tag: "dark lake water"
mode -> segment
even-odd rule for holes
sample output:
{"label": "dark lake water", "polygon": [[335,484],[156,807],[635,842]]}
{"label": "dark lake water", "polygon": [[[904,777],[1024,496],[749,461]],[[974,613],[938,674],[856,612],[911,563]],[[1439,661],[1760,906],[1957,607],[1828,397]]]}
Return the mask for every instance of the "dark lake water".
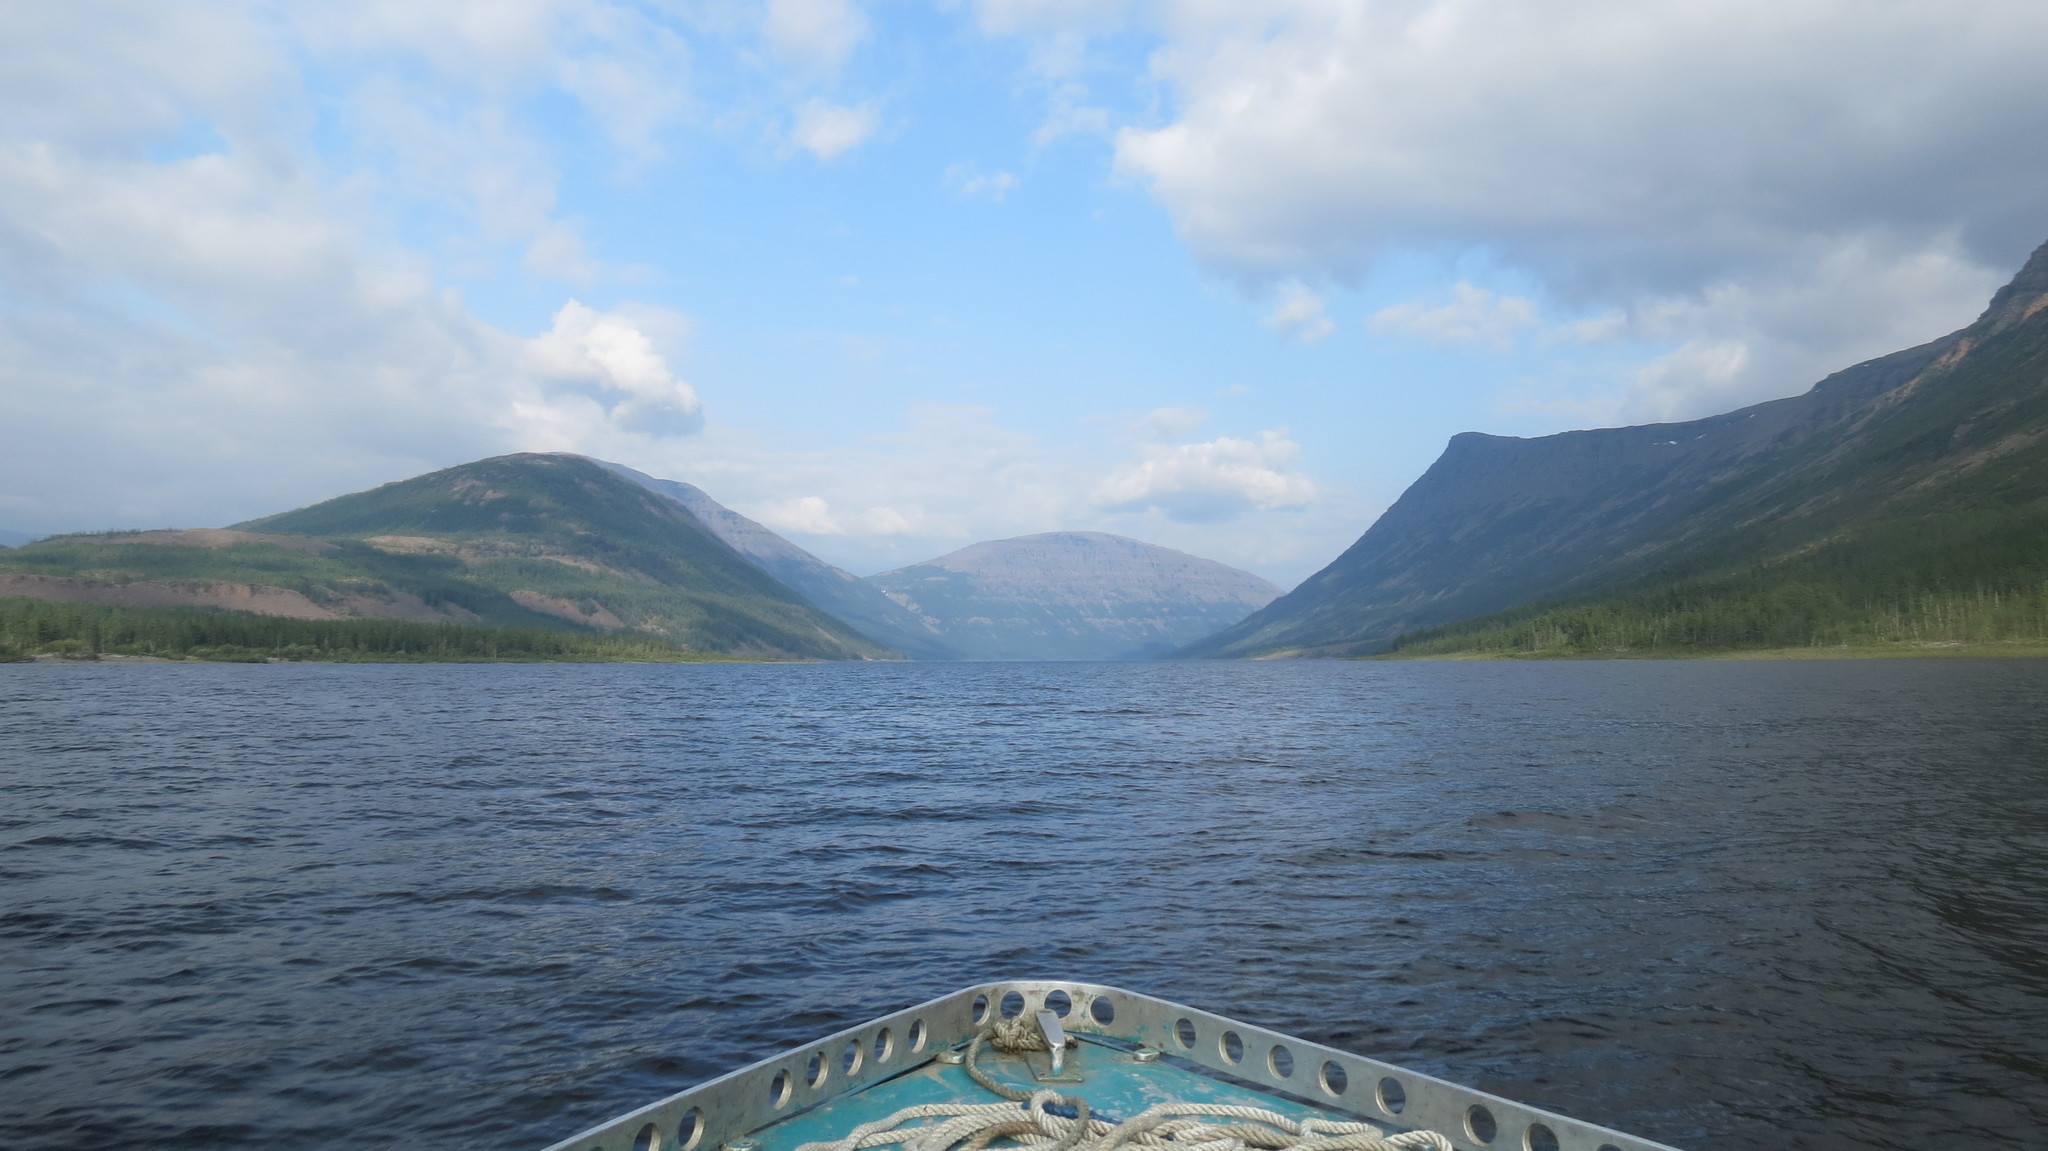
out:
{"label": "dark lake water", "polygon": [[536,1148],[623,1110],[827,1031],[993,976],[1053,976],[1116,984],[1208,1007],[1688,1148],[1946,1148],[2048,1144],[2048,663],[1930,662],[1363,664],[1328,663],[703,666],[0,666],[0,1148]]}

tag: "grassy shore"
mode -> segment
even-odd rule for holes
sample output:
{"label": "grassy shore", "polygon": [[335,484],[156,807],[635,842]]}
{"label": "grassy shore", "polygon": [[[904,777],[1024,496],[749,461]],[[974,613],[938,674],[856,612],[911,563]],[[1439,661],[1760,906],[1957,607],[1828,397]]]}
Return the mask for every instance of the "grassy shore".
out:
{"label": "grassy shore", "polygon": [[1951,658],[2048,658],[2048,641],[2030,640],[2024,641],[1900,643],[1708,650],[1678,648],[1598,650],[1413,652],[1399,651],[1357,658],[1373,660],[1442,661],[1610,660],[1837,660]]}

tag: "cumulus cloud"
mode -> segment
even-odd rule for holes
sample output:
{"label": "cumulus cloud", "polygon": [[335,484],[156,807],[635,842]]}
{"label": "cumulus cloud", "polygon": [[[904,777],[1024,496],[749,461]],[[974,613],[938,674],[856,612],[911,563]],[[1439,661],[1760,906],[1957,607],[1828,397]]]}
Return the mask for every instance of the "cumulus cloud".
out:
{"label": "cumulus cloud", "polygon": [[1197,408],[1181,406],[1155,408],[1131,422],[1131,431],[1142,440],[1172,441],[1183,438],[1209,419],[1207,412]]}
{"label": "cumulus cloud", "polygon": [[1336,327],[1326,314],[1324,300],[1298,281],[1291,280],[1281,286],[1277,303],[1265,318],[1266,325],[1274,331],[1304,343],[1316,342],[1332,334]]}
{"label": "cumulus cloud", "polygon": [[909,410],[900,431],[809,448],[712,421],[697,437],[621,444],[608,456],[647,472],[693,482],[721,501],[852,572],[870,573],[928,559],[977,541],[1059,530],[1098,530],[1127,535],[1262,572],[1281,582],[1299,579],[1348,545],[1379,508],[1319,488],[1298,469],[1286,431],[1268,432],[1246,441],[1220,436],[1208,444],[1178,444],[1206,418],[1197,408],[1161,408],[1120,424],[1116,439],[1091,445],[1069,437],[1050,442],[1007,426],[985,407],[930,405]]}
{"label": "cumulus cloud", "polygon": [[849,106],[815,98],[806,101],[797,108],[789,135],[791,144],[810,153],[822,162],[829,162],[863,143],[878,126],[878,113],[872,104]]}
{"label": "cumulus cloud", "polygon": [[864,12],[847,0],[769,0],[763,13],[763,31],[772,52],[782,61],[800,70],[822,78],[834,77],[869,33]]}
{"label": "cumulus cloud", "polygon": [[1225,436],[1196,444],[1144,444],[1135,458],[1111,472],[1096,489],[1093,502],[1104,509],[1126,511],[1158,509],[1176,521],[1215,524],[1251,511],[1301,507],[1314,498],[1317,489],[1311,480],[1291,466],[1301,450],[1284,429],[1261,431],[1255,441]]}
{"label": "cumulus cloud", "polygon": [[1842,0],[1793,5],[1717,0],[1673,7],[1584,0],[1532,6],[1507,0],[1432,0],[1400,6],[1275,1],[1227,6],[1172,5],[1174,30],[1153,65],[1181,102],[1172,123],[1119,135],[1119,164],[1150,183],[1200,252],[1220,262],[1254,268],[1355,270],[1389,245],[1432,240],[1496,244],[1514,260],[1585,278],[1682,289],[1771,253],[1786,236],[1899,229],[1927,234],[1965,217],[1976,240],[2002,251],[2039,231],[2048,172],[2007,142],[2039,133],[2048,78],[2035,64],[2048,37],[2048,11],[2025,0],[1991,0],[1962,11],[1934,2],[1869,6]]}
{"label": "cumulus cloud", "polygon": [[[86,2],[24,8],[0,45],[0,259],[0,424],[21,433],[0,460],[0,510],[15,524],[49,531],[101,526],[241,518],[496,451],[552,447],[589,451],[656,442],[697,422],[697,402],[649,343],[678,321],[643,309],[566,307],[535,341],[481,319],[437,280],[433,256],[397,243],[385,196],[422,193],[458,210],[473,255],[493,245],[537,274],[587,279],[596,272],[572,226],[553,218],[553,175],[544,157],[504,119],[519,95],[551,85],[580,101],[623,149],[636,148],[669,107],[652,89],[676,85],[648,55],[667,43],[638,13],[591,0],[542,0],[520,5],[366,2],[341,17],[323,6],[287,7],[256,16],[240,4],[112,5]],[[341,168],[309,143],[311,83],[299,69],[332,66],[320,79],[346,91],[343,158],[384,163],[374,176]],[[402,108],[416,93],[383,73],[446,73],[419,116]],[[637,108],[619,122],[597,91],[605,84]],[[368,54],[407,65],[364,72],[340,67]]]}
{"label": "cumulus cloud", "polygon": [[1001,203],[1018,182],[1012,173],[1000,170],[985,174],[967,165],[956,165],[948,169],[945,182],[961,196],[971,198],[987,198]]}
{"label": "cumulus cloud", "polygon": [[884,505],[835,510],[827,500],[818,496],[803,496],[789,499],[767,501],[749,505],[747,511],[759,521],[780,531],[815,537],[842,537],[852,534],[870,538],[908,535],[918,530],[914,519],[893,507]]}
{"label": "cumulus cloud", "polygon": [[[1117,131],[1115,167],[1166,206],[1182,239],[1208,267],[1245,283],[1342,282],[1364,276],[1393,256],[1453,259],[1471,251],[1532,277],[1546,303],[1567,314],[1716,309],[1709,295],[1726,287],[1773,299],[1816,298],[1835,282],[1822,264],[1880,250],[1902,267],[1955,262],[1975,275],[1920,277],[1920,292],[1891,291],[1845,326],[1801,304],[1795,316],[1756,312],[1742,333],[1684,332],[1678,340],[1734,338],[1752,348],[1732,387],[1786,393],[1810,381],[1768,375],[1789,360],[1763,348],[1777,344],[1829,363],[1870,351],[1911,320],[1933,320],[1920,339],[1967,319],[2000,271],[2008,273],[2048,228],[2048,170],[2022,141],[2048,136],[2048,8],[2028,0],[1988,0],[1963,7],[1923,0],[1873,6],[1850,0],[1789,4],[1737,0],[1649,6],[1618,0],[1422,0],[1400,4],[1276,0],[1170,0],[1136,15],[1157,38],[1149,73],[1168,93],[1167,115]],[[1101,17],[1068,13],[1062,4],[1007,0],[984,9],[984,24],[1048,39],[1098,30]],[[1479,327],[1480,343],[1498,342],[1498,328]]]}
{"label": "cumulus cloud", "polygon": [[1517,332],[1537,325],[1541,321],[1534,301],[1521,296],[1502,296],[1462,280],[1453,286],[1450,302],[1435,306],[1412,302],[1382,309],[1371,316],[1367,326],[1375,336],[1401,335],[1420,338],[1437,345],[1482,345],[1502,352],[1512,349]]}
{"label": "cumulus cloud", "polygon": [[555,314],[551,329],[526,343],[526,361],[537,378],[551,383],[585,387],[588,395],[607,405],[609,418],[621,429],[665,435],[689,434],[702,428],[700,401],[690,385],[676,378],[648,336],[622,316],[599,313],[572,298]]}
{"label": "cumulus cloud", "polygon": [[791,499],[767,502],[752,507],[753,517],[773,529],[794,533],[820,536],[846,534],[846,528],[833,517],[829,503],[820,496],[804,496]]}
{"label": "cumulus cloud", "polygon": [[1677,346],[1640,368],[1614,405],[1614,417],[1633,421],[1687,418],[1795,391],[1842,367],[1944,334],[1973,317],[2007,273],[1978,266],[1954,236],[1913,248],[1867,243],[1815,241],[1796,271],[1722,280],[1690,295],[1648,300],[1629,310],[1619,327],[1624,337]]}

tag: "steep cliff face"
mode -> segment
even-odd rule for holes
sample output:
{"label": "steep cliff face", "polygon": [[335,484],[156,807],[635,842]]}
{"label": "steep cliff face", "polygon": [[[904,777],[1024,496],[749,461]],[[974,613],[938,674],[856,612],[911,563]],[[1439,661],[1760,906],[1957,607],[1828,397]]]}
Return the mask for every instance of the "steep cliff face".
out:
{"label": "steep cliff face", "polygon": [[939,639],[927,622],[903,608],[871,584],[822,560],[747,517],[729,509],[692,484],[655,478],[623,465],[595,460],[591,461],[677,503],[733,549],[818,608],[877,643],[918,660],[960,659],[962,654]]}
{"label": "steep cliff face", "polygon": [[1232,623],[1279,594],[1281,589],[1258,576],[1170,549],[1104,533],[1064,532],[979,543],[930,561],[870,577],[870,582],[937,631],[943,641],[974,659],[1114,659],[1151,657]]}
{"label": "steep cliff face", "polygon": [[[1536,600],[1578,596],[1656,571],[1679,573],[1762,559],[1919,504],[2014,498],[2029,487],[2030,449],[2048,424],[2043,407],[2043,328],[2048,325],[2048,245],[2043,246],[1973,325],[1947,337],[1837,372],[1804,394],[1686,423],[1580,431],[1533,439],[1464,434],[1349,550],[1298,588],[1237,625],[1183,649],[1194,656],[1343,655],[1379,651],[1395,636]],[[1992,474],[2007,476],[2000,497],[1979,489]]]}

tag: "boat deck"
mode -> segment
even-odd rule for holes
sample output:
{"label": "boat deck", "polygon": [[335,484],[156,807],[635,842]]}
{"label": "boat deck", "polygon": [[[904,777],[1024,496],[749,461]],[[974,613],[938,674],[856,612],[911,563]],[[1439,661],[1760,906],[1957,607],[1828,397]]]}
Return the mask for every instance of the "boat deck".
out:
{"label": "boat deck", "polygon": [[[978,1064],[998,1081],[1028,1090],[1049,1089],[1087,1100],[1096,1118],[1117,1122],[1161,1102],[1184,1102],[1230,1104],[1263,1108],[1297,1119],[1314,1115],[1338,1120],[1356,1118],[1342,1112],[1313,1108],[1296,1101],[1203,1074],[1162,1059],[1139,1063],[1129,1051],[1086,1040],[1067,1053],[1065,1071],[1081,1082],[1039,1083],[1033,1077],[1033,1067],[1044,1072],[1048,1059],[1045,1052],[1024,1055],[983,1052]],[[793,1151],[805,1142],[837,1140],[854,1127],[917,1104],[986,1104],[1002,1102],[968,1077],[964,1066],[934,1060],[856,1092],[833,1099],[752,1134],[761,1151]]]}
{"label": "boat deck", "polygon": [[1062,1076],[1052,1079],[1048,1051],[1002,1053],[983,1046],[978,1064],[997,1081],[1029,1092],[1044,1089],[1085,1100],[1097,1118],[1123,1120],[1163,1102],[1234,1104],[1262,1108],[1295,1119],[1314,1116],[1371,1123],[1387,1132],[1435,1130],[1461,1151],[1674,1151],[1667,1146],[1365,1057],[1128,990],[1074,982],[1015,980],[977,986],[850,1028],[638,1109],[552,1146],[548,1151],[793,1151],[803,1143],[841,1140],[854,1128],[917,1104],[987,1104],[1004,1102],[971,1079],[958,1059],[970,1040],[996,1021],[1047,1011],[1078,1044],[1068,1049]]}

